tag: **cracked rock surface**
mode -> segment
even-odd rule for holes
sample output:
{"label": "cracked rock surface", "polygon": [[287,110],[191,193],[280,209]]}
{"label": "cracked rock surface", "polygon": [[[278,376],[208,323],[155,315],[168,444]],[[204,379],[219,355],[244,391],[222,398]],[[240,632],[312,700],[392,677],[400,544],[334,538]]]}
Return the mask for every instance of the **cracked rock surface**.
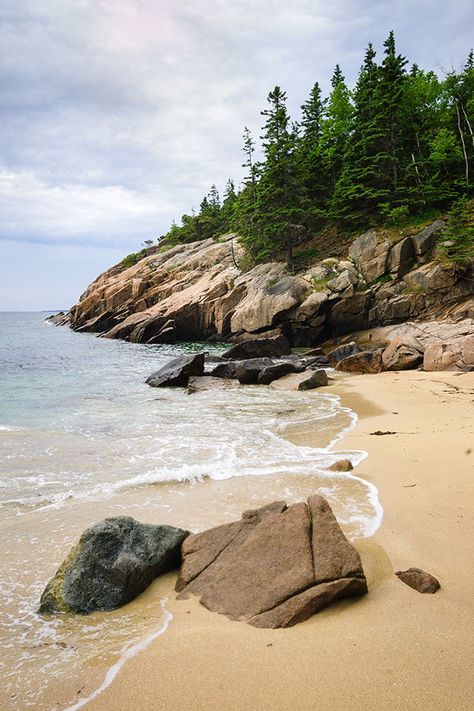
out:
{"label": "cracked rock surface", "polygon": [[367,583],[358,552],[345,537],[325,498],[316,495],[303,502],[288,506],[283,502],[274,502],[256,510],[244,512],[240,520],[189,536],[182,544],[183,560],[176,586],[180,597],[187,597],[189,593],[199,595],[201,603],[209,609],[258,627],[287,627],[303,621],[338,599],[362,595],[367,592]]}

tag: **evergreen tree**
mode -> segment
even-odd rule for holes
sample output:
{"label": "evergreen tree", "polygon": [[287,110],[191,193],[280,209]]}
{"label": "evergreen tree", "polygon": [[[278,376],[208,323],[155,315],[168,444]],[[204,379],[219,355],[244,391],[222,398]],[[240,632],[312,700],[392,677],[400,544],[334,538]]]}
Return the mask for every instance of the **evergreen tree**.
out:
{"label": "evergreen tree", "polygon": [[300,125],[300,136],[298,142],[297,157],[302,183],[302,188],[305,198],[305,221],[309,230],[313,230],[320,224],[326,213],[327,182],[321,148],[322,124],[324,113],[324,105],[319,84],[315,83],[311,91],[309,98],[301,107],[302,117]]}
{"label": "evergreen tree", "polygon": [[326,181],[325,200],[328,204],[342,171],[344,154],[351,129],[352,107],[350,94],[339,66],[337,64],[331,80],[332,89],[327,104],[321,130],[321,158]]}
{"label": "evergreen tree", "polygon": [[255,219],[251,229],[243,235],[244,242],[249,246],[254,258],[260,260],[274,255],[281,251],[285,251],[289,268],[293,269],[293,249],[302,233],[302,205],[301,184],[296,156],[297,127],[291,125],[286,106],[286,94],[277,85],[267,98],[269,107],[260,113],[266,118],[262,140],[265,160],[259,169],[259,178],[256,188]]}
{"label": "evergreen tree", "polygon": [[375,61],[376,54],[373,45],[369,43],[359,75],[354,93],[354,110],[352,118],[352,128],[343,157],[343,167],[332,197],[331,206],[331,217],[348,222],[361,223],[377,212],[378,205],[388,199],[389,193],[386,181],[381,181],[381,173],[385,156],[383,149],[384,128],[377,102],[381,78],[380,70]]}

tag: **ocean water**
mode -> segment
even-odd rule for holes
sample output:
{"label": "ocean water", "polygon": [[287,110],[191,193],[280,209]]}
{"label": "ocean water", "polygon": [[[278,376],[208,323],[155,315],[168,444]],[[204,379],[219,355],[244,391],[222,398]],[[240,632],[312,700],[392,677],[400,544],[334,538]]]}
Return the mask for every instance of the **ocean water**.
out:
{"label": "ocean water", "polygon": [[[0,663],[3,685],[1,709],[51,708],[51,697],[58,688],[57,708],[65,708],[64,668],[86,676],[83,693],[92,692],[101,674],[107,676],[131,650],[169,626],[169,613],[158,589],[145,594],[152,603],[148,611],[134,603],[112,613],[91,615],[86,618],[42,618],[36,613],[40,592],[82,530],[107,515],[130,514],[143,521],[171,523],[195,530],[236,518],[242,510],[278,497],[292,502],[317,491],[326,496],[350,536],[369,536],[379,527],[382,513],[375,487],[355,475],[327,472],[328,464],[347,456],[356,465],[367,455],[363,452],[333,452],[332,447],[356,421],[356,416],[327,390],[297,394],[259,386],[189,395],[182,389],[150,389],[144,378],[177,354],[203,349],[204,345],[152,346],[106,340],[45,323],[46,313],[0,313],[0,523],[3,545],[0,567],[0,641],[3,653]],[[312,433],[311,446],[297,445],[287,433],[299,428]],[[71,703],[80,691],[71,687]],[[220,347],[204,347],[217,353]]]}

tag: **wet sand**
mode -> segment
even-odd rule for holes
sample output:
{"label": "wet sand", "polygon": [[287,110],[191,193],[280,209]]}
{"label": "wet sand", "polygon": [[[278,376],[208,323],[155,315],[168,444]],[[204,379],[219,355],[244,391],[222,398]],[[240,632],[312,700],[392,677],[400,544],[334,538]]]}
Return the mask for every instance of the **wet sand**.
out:
{"label": "wet sand", "polygon": [[[356,376],[331,384],[327,390],[341,396],[343,404],[358,412],[359,424],[339,444],[340,449],[366,449],[370,456],[357,467],[355,474],[377,484],[384,509],[384,520],[375,537],[353,541],[361,553],[369,584],[370,594],[359,600],[340,602],[306,622],[286,630],[259,630],[206,611],[195,599],[177,602],[171,590],[173,575],[153,585],[155,599],[168,590],[167,608],[173,616],[168,631],[126,663],[111,685],[86,707],[92,711],[174,711],[313,710],[397,711],[428,708],[443,711],[471,710],[474,691],[472,668],[474,628],[473,622],[472,575],[474,448],[474,374],[406,372]],[[440,579],[442,588],[436,595],[421,595],[398,580],[392,572],[413,566],[424,568]],[[288,434],[299,443],[311,444],[311,432]],[[375,435],[376,430],[393,434]]]}

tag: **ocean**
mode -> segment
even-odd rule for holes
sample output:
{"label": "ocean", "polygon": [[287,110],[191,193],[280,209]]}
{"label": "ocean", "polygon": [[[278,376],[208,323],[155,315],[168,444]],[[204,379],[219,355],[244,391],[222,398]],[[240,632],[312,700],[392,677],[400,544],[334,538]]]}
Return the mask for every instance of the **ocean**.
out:
{"label": "ocean", "polygon": [[171,624],[164,599],[151,590],[143,596],[150,604],[132,603],[112,613],[99,613],[85,617],[41,617],[36,612],[41,591],[84,528],[110,515],[130,515],[145,522],[170,523],[195,531],[240,517],[241,511],[275,499],[300,500],[314,492],[326,496],[349,537],[370,537],[380,525],[382,511],[375,486],[351,474],[328,472],[327,467],[340,458],[350,458],[355,467],[367,454],[359,451],[334,452],[332,448],[357,421],[356,414],[344,407],[329,388],[299,393],[262,386],[188,394],[183,388],[155,389],[144,384],[147,376],[176,355],[205,349],[217,355],[223,347],[197,343],[166,346],[126,343],[74,332],[45,322],[46,313],[0,313],[0,525],[3,545],[0,560],[0,629],[2,690],[1,709],[49,709],[56,692],[58,709],[66,708],[77,699],[79,679],[84,679],[83,703],[131,653]]}

